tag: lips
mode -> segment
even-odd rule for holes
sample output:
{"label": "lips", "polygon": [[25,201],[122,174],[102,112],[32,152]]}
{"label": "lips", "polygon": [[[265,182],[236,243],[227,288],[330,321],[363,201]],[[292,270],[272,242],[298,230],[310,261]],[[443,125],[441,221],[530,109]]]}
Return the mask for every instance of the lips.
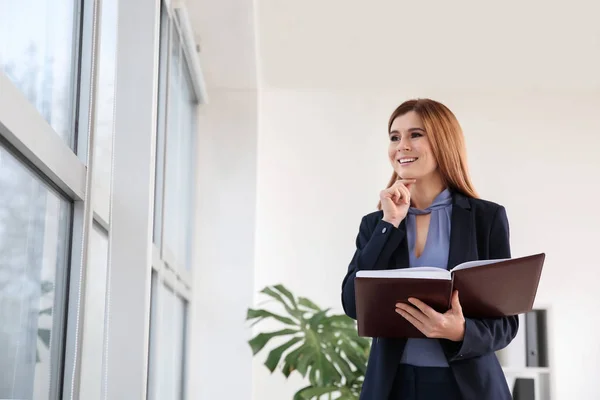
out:
{"label": "lips", "polygon": [[397,161],[401,164],[399,165],[409,165],[419,159],[415,157],[404,157],[400,159]]}

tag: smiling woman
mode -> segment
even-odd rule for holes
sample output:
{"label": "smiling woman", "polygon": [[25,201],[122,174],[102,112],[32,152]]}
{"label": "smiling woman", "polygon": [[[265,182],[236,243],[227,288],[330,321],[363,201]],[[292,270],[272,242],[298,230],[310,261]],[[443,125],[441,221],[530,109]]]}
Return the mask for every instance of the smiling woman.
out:
{"label": "smiling woman", "polygon": [[[356,319],[354,280],[359,270],[379,270],[427,266],[448,269],[466,261],[510,258],[509,229],[504,206],[479,199],[469,177],[462,130],[454,114],[441,103],[428,99],[409,100],[394,110],[389,121],[389,141],[388,156],[393,172],[387,188],[381,191],[378,210],[363,217],[356,241],[356,249],[342,284],[342,304],[347,315]],[[458,292],[453,292],[451,310],[441,314],[416,299],[412,306],[405,304],[391,304],[400,318],[405,318],[424,334],[425,338],[379,338],[373,341],[361,397],[365,400],[460,399],[471,398],[495,400],[510,399],[510,392],[495,352],[507,346],[515,336],[519,326],[517,317],[490,319],[467,318],[463,315]]]}

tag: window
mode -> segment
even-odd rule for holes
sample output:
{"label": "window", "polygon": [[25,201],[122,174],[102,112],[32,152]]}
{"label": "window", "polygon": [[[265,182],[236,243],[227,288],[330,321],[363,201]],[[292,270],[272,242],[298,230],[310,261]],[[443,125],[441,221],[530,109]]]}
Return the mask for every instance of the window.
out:
{"label": "window", "polygon": [[185,367],[186,361],[185,355],[188,301],[192,288],[191,282],[192,266],[191,253],[194,221],[195,165],[197,125],[196,118],[201,96],[194,81],[195,75],[191,47],[185,39],[185,16],[165,6],[162,11],[161,24],[159,97],[154,224],[154,245],[153,268],[149,389],[148,396],[150,400],[184,398]]}
{"label": "window", "polygon": [[154,240],[165,260],[172,267],[191,269],[190,258],[192,230],[192,204],[194,195],[195,143],[198,99],[194,90],[190,71],[181,41],[179,29],[175,19],[169,18],[165,10],[162,18],[161,57],[161,106],[159,110],[159,120],[157,156],[157,174]]}
{"label": "window", "polygon": [[47,0],[0,0],[0,68],[25,96],[70,148],[74,148],[74,88],[77,54],[76,26],[78,26],[76,0],[61,0],[57,1]]}
{"label": "window", "polygon": [[167,283],[159,280],[158,275],[154,272],[152,282],[151,341],[155,345],[151,347],[150,360],[149,399],[184,399],[184,394],[185,362],[187,318],[187,301],[176,293]]}
{"label": "window", "polygon": [[[155,106],[158,8],[142,0],[55,0],[0,0],[0,400],[34,400],[134,398],[148,389],[157,399],[184,399],[189,299],[191,295],[191,247],[193,220],[195,121],[199,100],[197,60],[190,58],[190,30],[173,11],[162,13],[159,109]],[[151,331],[147,327],[147,281],[153,273]],[[145,387],[143,377],[149,366],[157,378]],[[154,218],[155,241],[148,235]],[[153,194],[157,202],[155,211],[150,207]],[[150,349],[144,339],[150,333]],[[158,143],[153,129],[158,124]],[[146,362],[151,351],[150,367]]]}
{"label": "window", "polygon": [[103,368],[105,353],[109,255],[110,205],[110,193],[112,169],[112,151],[114,131],[115,87],[118,8],[117,0],[103,0],[100,4],[100,23],[97,34],[99,38],[96,66],[97,80],[95,96],[95,108],[92,181],[93,185],[92,193],[93,197],[94,221],[90,234],[89,245],[89,256],[86,271],[85,285],[83,333],[81,349],[81,369],[79,398],[89,400],[101,400],[105,380]]}
{"label": "window", "polygon": [[[106,297],[100,293],[107,280],[86,281],[85,277],[95,279],[107,271],[107,236],[101,236],[107,227],[109,203],[108,195],[100,196],[101,200],[97,211],[86,195],[90,192],[102,195],[108,191],[99,186],[109,187],[111,161],[113,96],[115,59],[116,2],[105,0],[102,16],[109,25],[95,58],[92,43],[100,43],[93,0],[26,0],[20,1],[0,0],[0,173],[0,322],[0,399],[56,400],[74,394],[80,386],[83,395],[99,398],[98,386],[103,376],[95,374],[102,368],[102,347],[90,351],[104,336],[102,325],[89,319],[102,313]],[[90,136],[89,114],[92,107],[96,108],[93,175],[99,183],[89,182],[87,175],[89,156],[86,145]],[[92,70],[98,73],[97,86],[91,94]],[[102,225],[90,224],[92,214],[97,215]]]}
{"label": "window", "polygon": [[169,78],[169,90],[167,112],[167,120],[165,162],[164,222],[163,247],[167,251],[170,263],[190,269],[190,239],[192,235],[192,205],[194,184],[193,180],[194,162],[194,140],[196,133],[196,116],[197,101],[193,91],[190,73],[182,53],[182,48],[176,35],[173,35],[172,49]]}
{"label": "window", "polygon": [[87,268],[85,299],[84,328],[84,334],[82,348],[82,357],[80,398],[87,400],[101,400],[103,377],[102,368],[103,364],[107,283],[108,265],[108,233],[97,224],[94,224],[90,237],[90,261]]}
{"label": "window", "polygon": [[94,154],[93,177],[94,188],[93,192],[94,200],[94,208],[98,216],[107,224],[109,217],[109,212],[112,160],[112,153],[114,118],[114,106],[116,61],[117,9],[117,0],[102,0],[101,5],[101,13],[99,33],[100,40],[97,62],[97,70],[98,76],[96,92],[96,114],[94,138]]}
{"label": "window", "polygon": [[0,399],[49,399],[52,384],[56,380],[57,368],[61,355],[61,328],[64,324],[64,307],[68,261],[71,203],[44,182],[21,161],[14,156],[4,147],[0,147],[0,322],[0,372]]}

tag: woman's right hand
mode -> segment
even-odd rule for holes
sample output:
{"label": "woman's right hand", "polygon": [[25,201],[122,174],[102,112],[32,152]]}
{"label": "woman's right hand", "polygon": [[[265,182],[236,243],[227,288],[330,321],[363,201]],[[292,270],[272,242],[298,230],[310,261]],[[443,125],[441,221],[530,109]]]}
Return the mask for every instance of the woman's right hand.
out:
{"label": "woman's right hand", "polygon": [[399,179],[390,187],[380,192],[380,197],[383,213],[383,220],[393,225],[397,228],[402,220],[406,217],[410,204],[410,185],[415,183],[415,179]]}

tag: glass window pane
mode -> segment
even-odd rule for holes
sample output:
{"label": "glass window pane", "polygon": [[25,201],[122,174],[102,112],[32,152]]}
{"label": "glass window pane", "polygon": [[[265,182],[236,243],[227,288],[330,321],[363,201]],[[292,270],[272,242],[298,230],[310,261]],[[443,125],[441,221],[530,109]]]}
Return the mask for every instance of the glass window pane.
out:
{"label": "glass window pane", "polygon": [[184,372],[186,345],[187,315],[187,305],[186,301],[174,293],[172,289],[160,282],[154,274],[152,297],[151,348],[150,355],[149,400],[170,399],[184,399]]}
{"label": "glass window pane", "polygon": [[4,148],[0,146],[0,322],[0,399],[49,399],[50,377],[58,374],[57,360],[62,349],[54,347],[53,343],[61,343],[53,335],[61,334],[63,304],[59,304],[64,297],[64,281],[67,268],[69,246],[68,241],[70,223],[71,207],[69,202],[60,197],[40,180],[16,158]]}
{"label": "glass window pane", "polygon": [[90,260],[86,272],[86,281],[83,338],[82,345],[82,356],[81,375],[80,398],[87,400],[101,400],[103,377],[102,371],[104,342],[107,278],[108,266],[108,236],[106,232],[96,225],[94,225],[90,235]]}
{"label": "glass window pane", "polygon": [[195,184],[193,180],[196,127],[196,115],[197,102],[192,87],[191,76],[182,53],[181,45],[174,30],[169,77],[169,91],[167,117],[168,121],[167,126],[165,179],[164,228],[163,246],[168,249],[175,259],[174,262],[183,267],[190,268],[190,255],[193,221],[192,217],[193,213],[192,204]]}
{"label": "glass window pane", "polygon": [[117,0],[102,0],[100,35],[100,44],[98,60],[98,80],[96,96],[97,113],[96,114],[93,173],[94,188],[93,192],[95,205],[101,204],[109,213],[110,190],[111,184],[113,130],[114,114],[114,98],[115,88],[117,17]]}
{"label": "glass window pane", "polygon": [[72,85],[75,80],[76,36],[76,2],[72,0],[53,1],[49,0],[0,0],[0,39],[0,68],[14,83],[60,136],[72,147],[74,142],[72,125],[73,107],[73,94]]}

